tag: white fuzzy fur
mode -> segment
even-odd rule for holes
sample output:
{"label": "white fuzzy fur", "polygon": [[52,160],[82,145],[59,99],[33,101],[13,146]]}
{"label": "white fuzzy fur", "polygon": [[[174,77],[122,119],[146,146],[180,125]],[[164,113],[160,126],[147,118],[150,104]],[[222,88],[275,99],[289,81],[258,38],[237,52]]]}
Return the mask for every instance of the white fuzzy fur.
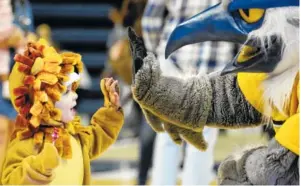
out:
{"label": "white fuzzy fur", "polygon": [[250,150],[253,149],[263,146],[263,144],[250,144],[242,146],[236,148],[236,150],[235,148],[233,154],[232,152],[233,159],[237,161],[240,160],[245,153],[245,152]]}
{"label": "white fuzzy fur", "polygon": [[282,52],[282,58],[281,60],[273,72],[269,74],[268,78],[263,84],[264,94],[265,100],[269,105],[266,109],[266,114],[270,115],[272,105],[276,107],[279,111],[288,116],[288,113],[286,113],[284,108],[289,101],[293,86],[296,76],[299,71],[299,26],[295,26],[287,22],[287,19],[294,18],[299,19],[299,7],[286,7],[284,8],[277,8],[267,9],[263,24],[259,29],[254,31],[249,34],[249,38],[253,37],[257,37],[261,38],[262,46],[264,43],[264,39],[267,38],[269,39],[268,44],[271,44],[270,37],[276,34],[280,40],[280,37],[284,43],[284,47],[281,52]]}

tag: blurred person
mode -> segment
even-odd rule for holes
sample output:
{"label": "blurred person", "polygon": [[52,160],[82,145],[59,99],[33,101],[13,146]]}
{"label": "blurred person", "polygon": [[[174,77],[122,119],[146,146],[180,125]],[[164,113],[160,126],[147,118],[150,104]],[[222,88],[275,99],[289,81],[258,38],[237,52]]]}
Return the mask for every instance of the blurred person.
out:
{"label": "blurred person", "polygon": [[54,45],[54,43],[52,39],[52,34],[51,27],[49,25],[45,24],[41,24],[37,26],[36,31],[37,34],[39,38],[45,39],[50,45]]}
{"label": "blurred person", "polygon": [[35,41],[39,40],[38,39],[38,37],[36,33],[35,32],[34,25],[34,21],[31,3],[30,2],[29,0],[14,0],[12,4],[13,8],[14,16],[14,24],[21,28],[24,33],[25,39],[23,43],[22,47],[17,48],[15,51],[17,53],[23,53],[25,45],[26,42]]}
{"label": "blurred person", "polygon": [[33,17],[32,8],[31,4],[29,0],[13,0],[13,6],[14,14],[15,20],[14,18],[14,23],[20,26],[21,29],[27,33],[32,32],[32,34],[35,30],[34,29],[34,24]]}
{"label": "blurred person", "polygon": [[0,40],[1,41],[0,46],[1,49],[10,47],[15,48],[22,46],[22,43],[24,46],[24,33],[20,27],[15,24],[14,23],[14,14],[13,12],[11,0],[2,0],[0,3],[1,12],[0,37],[1,35]]}
{"label": "blurred person", "polygon": [[[3,116],[0,116],[0,178],[1,178],[2,168],[2,167],[6,154],[7,147],[10,140],[11,135],[13,131],[14,124],[13,123],[9,121],[9,119]],[[1,179],[0,180],[0,185],[1,183]]]}
{"label": "blurred person", "polygon": [[[1,16],[0,25],[0,66],[1,64],[0,73],[1,80],[0,91],[1,92],[0,99],[0,155],[0,176],[1,178],[2,168],[3,162],[5,158],[7,146],[10,140],[13,130],[16,113],[11,104],[10,101],[8,77],[12,60],[10,52],[10,48],[13,48],[15,51],[22,50],[27,39],[26,28],[25,29],[26,24],[19,24],[21,20],[21,17],[25,19],[28,18],[24,14],[24,8],[19,1],[2,0],[0,3]],[[30,27],[30,22],[26,25]],[[29,8],[29,13],[31,10]]]}
{"label": "blurred person", "polygon": [[[191,76],[199,74],[209,73],[213,71],[219,70],[224,67],[226,63],[232,59],[233,55],[234,45],[223,42],[210,42],[183,47],[166,60],[164,56],[165,52],[165,47],[168,38],[173,29],[179,24],[199,12],[219,2],[218,0],[203,1],[185,0],[149,0],[145,9],[144,15],[142,19],[143,37],[147,50],[154,53],[157,56],[163,75],[176,77]],[[185,153],[182,180],[182,185],[198,185],[203,184],[207,185],[216,178],[213,171],[214,161],[214,148],[218,135],[218,129],[210,128],[204,128],[204,136],[209,145],[206,151],[202,152],[191,145],[187,144]],[[158,133],[155,142],[155,153],[153,162],[152,179],[152,185],[176,185],[178,172],[178,167],[181,155],[181,147],[174,143],[167,133]],[[167,9],[167,17],[165,14]]]}
{"label": "blurred person", "polygon": [[51,27],[47,24],[43,23],[45,24],[41,24],[37,26],[36,31],[37,37],[40,38],[45,39],[50,45],[55,47],[56,50],[60,50],[59,44],[58,43],[53,41],[52,35],[52,31]]}
{"label": "blurred person", "polygon": [[13,8],[11,0],[0,0],[0,8],[1,12],[0,13],[1,17],[0,22],[0,67],[1,65],[0,72],[0,115],[5,116],[5,118],[12,120],[16,117],[16,113],[11,105],[9,101],[9,90],[8,77],[10,70],[11,58],[10,52],[10,48],[17,50],[23,47],[26,39],[25,34],[21,27],[14,23],[16,15],[14,15]]}
{"label": "blurred person", "polygon": [[[29,1],[26,0],[22,1],[26,4],[21,4],[21,0],[10,1],[4,0],[0,2],[1,15],[3,19],[0,20],[1,24],[0,29],[0,66],[1,64],[0,73],[0,110],[1,124],[3,124],[0,136],[1,140],[1,154],[4,155],[5,149],[11,134],[12,134],[13,125],[16,117],[16,112],[13,108],[10,101],[8,76],[10,71],[11,62],[13,61],[11,58],[11,47],[15,51],[21,52],[24,48],[24,44],[26,41],[35,40],[36,38],[33,32],[33,27],[31,7],[30,6]],[[3,160],[1,158],[1,166]]]}
{"label": "blurred person", "polygon": [[[147,181],[148,171],[151,166],[153,154],[154,139],[156,134],[147,123],[141,111],[139,106],[132,98],[131,88],[130,86],[132,82],[132,60],[130,52],[129,43],[126,34],[125,27],[132,26],[138,35],[142,35],[141,20],[147,0],[124,0],[119,8],[112,9],[109,16],[114,24],[114,28],[112,33],[108,40],[108,46],[109,50],[108,52],[109,60],[107,66],[107,75],[113,74],[119,78],[122,92],[121,97],[121,102],[124,108],[125,114],[125,125],[133,132],[139,136],[139,158],[138,162],[137,185],[145,185]],[[138,127],[136,127],[136,123],[140,124],[139,130],[137,132]]]}

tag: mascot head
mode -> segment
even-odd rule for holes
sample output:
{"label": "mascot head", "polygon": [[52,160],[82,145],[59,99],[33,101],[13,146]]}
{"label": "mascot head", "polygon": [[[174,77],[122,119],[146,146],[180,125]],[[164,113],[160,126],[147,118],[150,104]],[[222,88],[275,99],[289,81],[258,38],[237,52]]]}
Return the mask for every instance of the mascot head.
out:
{"label": "mascot head", "polygon": [[238,43],[242,44],[241,49],[232,62],[228,64],[222,72],[224,74],[235,72],[261,72],[273,74],[278,74],[283,72],[298,65],[299,61],[299,0],[223,0],[222,2],[198,14],[178,25],[169,38],[166,48],[165,54],[166,58],[174,51],[185,45],[208,41],[225,41]]}

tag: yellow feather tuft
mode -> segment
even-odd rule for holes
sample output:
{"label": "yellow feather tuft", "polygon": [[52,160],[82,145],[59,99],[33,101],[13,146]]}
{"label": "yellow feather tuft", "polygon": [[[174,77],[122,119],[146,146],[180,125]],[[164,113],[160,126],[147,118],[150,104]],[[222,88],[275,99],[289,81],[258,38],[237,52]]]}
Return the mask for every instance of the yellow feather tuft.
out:
{"label": "yellow feather tuft", "polygon": [[44,67],[44,63],[45,64],[42,58],[40,57],[38,57],[35,61],[33,66],[31,70],[31,74],[34,75],[35,75],[42,71]]}
{"label": "yellow feather tuft", "polygon": [[39,127],[41,120],[40,118],[36,116],[32,116],[30,120],[30,124],[35,128]]}
{"label": "yellow feather tuft", "polygon": [[61,71],[61,66],[60,66],[55,63],[46,63],[44,67],[44,71],[52,73],[57,74]]}
{"label": "yellow feather tuft", "polygon": [[61,54],[62,58],[63,58],[64,64],[68,64],[75,65],[79,62],[80,62],[82,58],[80,54],[75,53],[71,52],[65,52]]}
{"label": "yellow feather tuft", "polygon": [[54,74],[53,74],[46,72],[42,72],[38,74],[37,79],[39,79],[41,82],[46,83],[50,85],[53,85],[58,82],[58,79],[56,75]]}
{"label": "yellow feather tuft", "polygon": [[79,61],[76,66],[77,69],[80,74],[83,70],[83,62],[81,61]]}
{"label": "yellow feather tuft", "polygon": [[47,94],[54,102],[59,101],[61,97],[61,93],[60,91],[53,87],[46,87],[45,90]]}
{"label": "yellow feather tuft", "polygon": [[65,74],[69,74],[73,72],[74,72],[74,67],[75,66],[71,65],[66,64],[68,65],[63,65],[61,71],[61,73]]}
{"label": "yellow feather tuft", "polygon": [[56,76],[58,77],[59,81],[66,82],[69,80],[69,77],[66,75],[62,73],[60,73]]}
{"label": "yellow feather tuft", "polygon": [[49,120],[51,116],[50,117],[50,112],[44,105],[44,107],[40,115],[40,119],[41,117],[43,121],[45,121]]}
{"label": "yellow feather tuft", "polygon": [[62,117],[62,113],[61,110],[60,110],[56,108],[54,108],[54,109],[50,111],[50,116],[55,120],[60,121]]}
{"label": "yellow feather tuft", "polygon": [[36,96],[37,96],[39,101],[43,103],[48,102],[48,96],[45,91],[38,91],[36,92]]}
{"label": "yellow feather tuft", "polygon": [[41,113],[43,109],[43,105],[38,101],[36,101],[33,105],[30,110],[30,112],[32,115],[37,117]]}
{"label": "yellow feather tuft", "polygon": [[44,46],[48,47],[49,46],[49,42],[48,44],[47,40],[41,38],[41,40],[40,38],[36,44],[39,46],[43,45]]}
{"label": "yellow feather tuft", "polygon": [[53,63],[59,65],[61,64],[63,60],[62,59],[60,55],[56,53],[48,53],[48,56],[45,56],[44,59],[45,63]]}
{"label": "yellow feather tuft", "polygon": [[41,89],[41,82],[42,84],[41,80],[37,79],[33,81],[35,82],[34,83],[33,87],[35,91],[37,91]]}

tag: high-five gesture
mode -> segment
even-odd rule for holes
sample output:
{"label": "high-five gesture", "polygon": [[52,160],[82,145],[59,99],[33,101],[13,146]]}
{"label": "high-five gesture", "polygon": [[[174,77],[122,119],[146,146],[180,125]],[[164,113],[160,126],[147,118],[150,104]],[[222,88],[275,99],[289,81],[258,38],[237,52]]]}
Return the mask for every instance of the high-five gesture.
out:
{"label": "high-five gesture", "polygon": [[145,47],[144,43],[141,37],[138,37],[134,31],[130,26],[128,29],[128,35],[130,43],[131,52],[133,60],[133,81],[134,82],[135,75],[142,66],[143,64],[143,60],[147,55],[147,51]]}

